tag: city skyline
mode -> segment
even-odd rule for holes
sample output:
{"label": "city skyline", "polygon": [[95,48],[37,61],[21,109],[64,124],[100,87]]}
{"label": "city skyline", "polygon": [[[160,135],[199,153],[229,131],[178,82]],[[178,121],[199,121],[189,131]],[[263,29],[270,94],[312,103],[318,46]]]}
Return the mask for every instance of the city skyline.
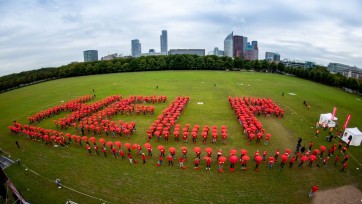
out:
{"label": "city skyline", "polygon": [[[263,59],[264,52],[277,52],[284,58],[315,62],[327,66],[329,62],[341,63],[362,68],[362,22],[358,20],[362,15],[359,11],[362,7],[362,1],[352,0],[347,3],[334,0],[327,3],[308,0],[302,4],[298,1],[281,1],[277,0],[252,2],[248,1],[220,0],[182,1],[177,0],[172,2],[160,0],[150,2],[145,0],[130,2],[112,0],[105,2],[96,0],[90,4],[83,0],[68,1],[48,0],[30,1],[21,0],[17,1],[4,1],[0,3],[0,15],[1,19],[0,34],[0,76],[43,67],[55,67],[67,64],[74,61],[83,62],[82,50],[97,49],[99,56],[105,56],[109,53],[131,54],[131,39],[139,39],[142,43],[143,50],[155,49],[160,52],[160,31],[167,30],[168,34],[168,49],[203,49],[210,51],[217,47],[223,50],[225,37],[231,32],[257,40],[259,51],[259,59]],[[123,12],[118,12],[121,7]]]}

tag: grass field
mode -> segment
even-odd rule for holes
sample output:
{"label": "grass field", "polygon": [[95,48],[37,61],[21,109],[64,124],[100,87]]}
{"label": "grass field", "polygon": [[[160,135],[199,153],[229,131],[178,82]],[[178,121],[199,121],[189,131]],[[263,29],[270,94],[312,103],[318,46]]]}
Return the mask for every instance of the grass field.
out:
{"label": "grass field", "polygon": [[[12,159],[20,159],[23,165],[15,164],[5,170],[7,175],[30,203],[65,203],[68,199],[80,203],[201,203],[307,203],[312,201],[306,197],[312,184],[319,184],[320,190],[329,189],[344,185],[353,185],[362,190],[361,170],[362,156],[361,147],[351,147],[347,152],[352,155],[346,172],[340,172],[341,164],[336,167],[332,164],[334,157],[325,167],[301,168],[286,168],[280,171],[276,167],[270,171],[263,163],[258,172],[253,171],[254,163],[249,160],[247,171],[241,171],[239,162],[234,173],[228,171],[229,162],[225,164],[223,173],[217,173],[217,164],[213,161],[211,171],[205,171],[205,161],[201,162],[199,171],[194,170],[192,158],[186,162],[187,170],[182,170],[176,166],[168,167],[165,160],[162,167],[155,166],[158,156],[157,145],[161,144],[167,147],[175,146],[178,151],[175,155],[180,155],[179,146],[189,146],[189,157],[193,157],[192,149],[195,145],[174,142],[172,136],[169,142],[153,140],[154,157],[145,164],[132,165],[126,160],[93,155],[87,158],[86,149],[73,144],[66,148],[56,148],[26,139],[20,135],[12,135],[7,127],[15,120],[23,124],[27,124],[27,117],[42,110],[83,95],[91,94],[95,88],[96,100],[117,94],[127,97],[133,95],[165,95],[169,100],[164,104],[155,104],[155,116],[116,116],[113,120],[135,121],[137,125],[137,130],[130,142],[141,144],[146,142],[146,129],[176,96],[190,96],[190,102],[177,122],[182,125],[186,124],[213,125],[228,125],[228,136],[227,145],[217,144],[202,145],[199,136],[197,145],[203,148],[212,147],[214,151],[213,156],[220,147],[227,155],[230,148],[246,148],[252,156],[256,150],[267,150],[271,157],[278,148],[284,153],[284,148],[295,149],[298,137],[302,137],[306,147],[310,141],[314,141],[316,148],[323,144],[328,148],[332,145],[324,139],[328,132],[321,131],[319,139],[314,138],[315,124],[321,113],[331,112],[334,106],[338,107],[337,116],[342,126],[348,113],[352,115],[349,127],[358,127],[362,130],[362,98],[336,89],[293,77],[271,74],[248,72],[196,71],[166,71],[162,72],[142,72],[101,75],[62,79],[30,86],[0,94],[0,148],[11,155]],[[286,111],[284,119],[258,117],[266,130],[272,134],[270,145],[247,145],[242,130],[228,101],[228,96],[239,97],[245,96],[270,98]],[[55,129],[53,120],[66,114],[67,113],[42,121],[38,126]],[[60,178],[63,184],[73,189],[57,188],[54,182],[56,178]],[[304,99],[312,106],[308,111],[303,104]],[[16,149],[15,140],[20,142],[21,149]],[[122,143],[127,141],[122,137]],[[203,105],[196,104],[203,101]]]}

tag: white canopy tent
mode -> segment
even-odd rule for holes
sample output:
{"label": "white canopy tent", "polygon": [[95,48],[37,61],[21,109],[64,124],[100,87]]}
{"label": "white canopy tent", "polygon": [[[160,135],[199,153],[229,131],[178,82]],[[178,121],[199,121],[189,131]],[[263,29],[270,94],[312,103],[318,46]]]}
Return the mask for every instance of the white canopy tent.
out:
{"label": "white canopy tent", "polygon": [[319,125],[323,127],[324,124],[328,124],[328,127],[335,127],[336,125],[336,123],[338,119],[337,117],[334,117],[332,121],[332,114],[330,113],[324,113],[326,114],[321,114],[320,117],[319,121]]}
{"label": "white canopy tent", "polygon": [[356,146],[360,146],[362,141],[362,132],[356,127],[354,128],[346,128],[343,134],[342,140],[348,143],[349,140],[351,140],[350,145]]}

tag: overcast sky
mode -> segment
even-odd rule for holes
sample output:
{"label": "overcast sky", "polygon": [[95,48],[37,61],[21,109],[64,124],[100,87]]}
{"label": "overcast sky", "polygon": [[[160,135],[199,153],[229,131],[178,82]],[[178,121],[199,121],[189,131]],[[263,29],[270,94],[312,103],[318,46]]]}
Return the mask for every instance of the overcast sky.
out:
{"label": "overcast sky", "polygon": [[160,52],[160,38],[161,30],[168,30],[168,48],[200,48],[209,51],[216,47],[223,50],[223,41],[230,32],[248,37],[248,41],[257,40],[259,44],[259,59],[264,59],[266,51],[279,52],[282,58],[296,59],[304,61],[313,61],[319,64],[326,65],[330,62],[337,62],[356,66],[362,69],[362,1],[358,0],[343,1],[339,0],[300,0],[296,1],[278,0],[260,0],[256,1],[244,0],[68,0],[0,0],[0,76],[13,73],[45,67],[64,65],[74,61],[83,62],[83,50],[96,49],[99,53],[99,57],[114,53],[130,54],[132,39],[140,39],[143,53],[153,48]]}

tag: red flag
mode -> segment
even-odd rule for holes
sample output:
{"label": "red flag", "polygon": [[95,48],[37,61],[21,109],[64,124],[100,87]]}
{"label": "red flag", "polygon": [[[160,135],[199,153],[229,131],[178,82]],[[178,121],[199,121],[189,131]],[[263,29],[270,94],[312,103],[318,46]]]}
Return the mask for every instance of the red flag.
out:
{"label": "red flag", "polygon": [[348,125],[349,122],[351,118],[351,116],[352,115],[348,114],[347,118],[343,127],[345,129]]}
{"label": "red flag", "polygon": [[334,120],[334,118],[336,114],[337,108],[335,106],[333,109],[331,120]]}

